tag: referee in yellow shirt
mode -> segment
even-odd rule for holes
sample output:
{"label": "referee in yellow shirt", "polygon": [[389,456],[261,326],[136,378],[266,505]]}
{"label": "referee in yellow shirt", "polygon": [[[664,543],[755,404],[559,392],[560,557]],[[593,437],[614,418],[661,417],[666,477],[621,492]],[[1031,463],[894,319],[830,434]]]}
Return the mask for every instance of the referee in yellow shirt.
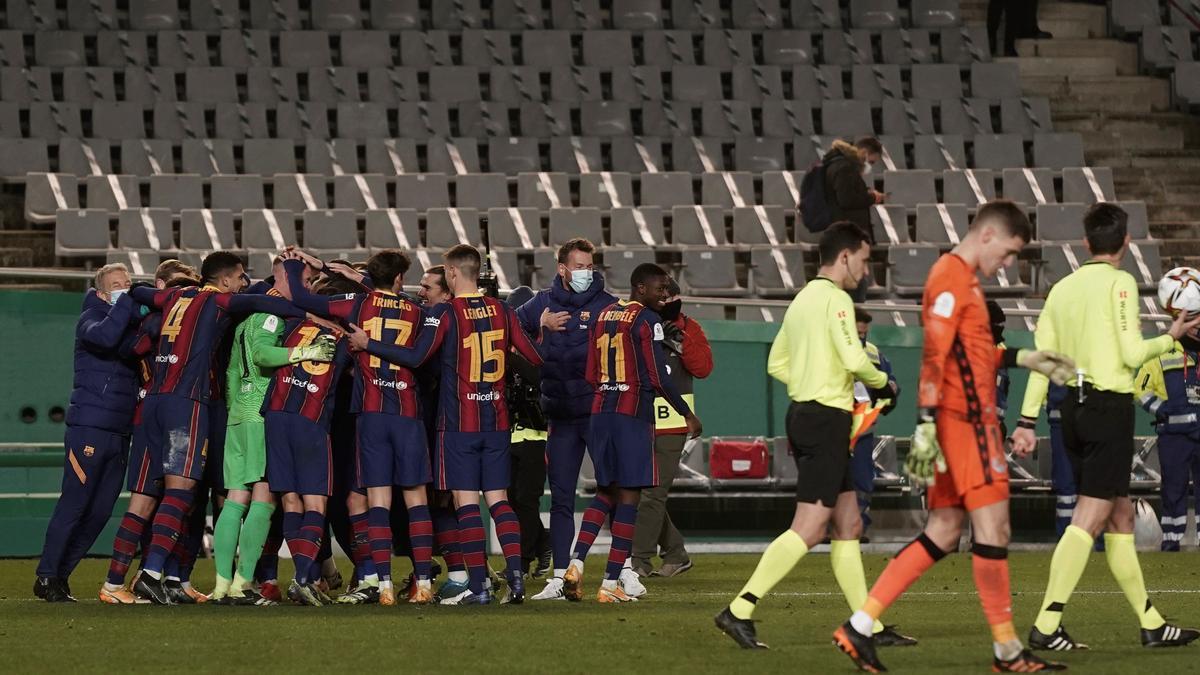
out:
{"label": "referee in yellow shirt", "polygon": [[[1200,324],[1200,318],[1177,317],[1166,335],[1143,340],[1138,313],[1138,289],[1133,277],[1119,268],[1128,247],[1127,214],[1116,204],[1097,203],[1084,216],[1084,229],[1091,260],[1057,283],[1048,295],[1034,334],[1037,350],[1054,350],[1075,360],[1077,375],[1062,406],[1063,436],[1079,495],[1070,526],[1066,528],[1053,554],[1045,597],[1028,642],[1032,648],[1064,651],[1087,648],[1069,635],[1060,622],[1068,600],[1083,573],[1096,536],[1105,530],[1105,554],[1111,571],[1139,619],[1143,647],[1182,646],[1200,637],[1200,632],[1169,625],[1149,601],[1133,541],[1134,508],[1129,496],[1130,471],[1134,449],[1134,375],[1143,363],[1170,350],[1181,335]],[[1013,451],[1024,457],[1037,444],[1033,429],[1048,387],[1046,377],[1033,371],[1027,385],[1018,429],[1013,434]]]}
{"label": "referee in yellow shirt", "polygon": [[[757,639],[751,618],[758,600],[768,593],[831,528],[831,558],[834,574],[851,608],[859,608],[868,596],[859,547],[862,525],[852,478],[850,440],[854,382],[858,380],[875,391],[888,387],[888,376],[874,366],[864,350],[856,330],[854,308],[847,290],[857,288],[868,274],[869,236],[853,223],[841,222],[831,225],[822,235],[819,244],[820,269],[817,276],[798,293],[788,308],[769,354],[767,372],[786,385],[791,404],[786,416],[786,430],[797,467],[796,507],[791,526],[768,546],[747,585],[715,619],[717,626],[747,650],[767,647]],[[877,623],[875,630],[878,645],[916,644]],[[892,398],[895,392],[889,388],[880,398]]]}

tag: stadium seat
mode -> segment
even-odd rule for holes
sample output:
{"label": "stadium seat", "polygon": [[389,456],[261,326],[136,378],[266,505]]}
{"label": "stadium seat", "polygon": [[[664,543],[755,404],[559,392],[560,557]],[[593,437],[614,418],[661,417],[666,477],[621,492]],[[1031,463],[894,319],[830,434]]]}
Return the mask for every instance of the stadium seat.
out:
{"label": "stadium seat", "polygon": [[29,136],[36,138],[42,138],[50,141],[54,141],[68,137],[78,138],[83,136],[80,106],[74,103],[52,102],[34,102],[29,105]]}
{"label": "stadium seat", "polygon": [[[359,164],[357,140],[345,138],[313,139],[304,144],[304,170],[308,173],[330,175],[363,173]],[[372,150],[376,155],[387,154],[382,146],[391,139],[373,139],[366,142],[368,158],[372,158]],[[408,143],[411,150],[411,156],[407,158],[409,166],[416,167],[415,147],[411,139],[399,139]],[[260,171],[265,175],[272,173],[289,173],[286,171]],[[397,173],[388,161],[387,173]],[[367,173],[374,173],[368,168]]]}
{"label": "stadium seat", "polygon": [[877,104],[881,102],[887,97],[895,98],[903,96],[904,92],[901,80],[900,67],[896,65],[880,64],[854,64],[852,68],[852,97],[857,100],[865,100]]}
{"label": "stadium seat", "polygon": [[30,222],[40,224],[52,222],[55,212],[62,209],[80,209],[78,180],[74,175],[49,173],[31,173],[26,176],[25,201],[25,216]]}
{"label": "stadium seat", "polygon": [[603,244],[604,239],[601,213],[599,209],[588,207],[578,208],[550,208],[549,213],[549,236],[548,241],[551,247],[558,246],[573,238],[581,237],[587,239],[595,244]]}
{"label": "stadium seat", "polygon": [[[911,137],[915,135],[932,133],[934,127],[932,102],[923,100],[905,100],[893,98],[883,98],[882,103],[882,132],[889,135]],[[913,115],[916,119],[914,126]]]}
{"label": "stadium seat", "polygon": [[690,174],[700,174],[723,170],[727,169],[724,159],[725,155],[723,139],[694,136],[675,137],[671,142],[673,170],[677,172],[686,172]]}
{"label": "stadium seat", "polygon": [[246,139],[243,144],[244,159],[243,164],[246,173],[270,176],[271,175],[289,173],[295,173],[297,169],[295,146],[291,140],[283,139]]}
{"label": "stadium seat", "polygon": [[1135,240],[1150,239],[1148,212],[1147,207],[1145,202],[1122,201],[1115,203],[1125,210],[1128,216],[1127,229],[1129,236]]}
{"label": "stadium seat", "polygon": [[671,243],[676,245],[716,247],[727,243],[724,211],[721,207],[701,206],[677,206],[672,209],[672,228]]}
{"label": "stadium seat", "polygon": [[754,176],[747,172],[720,172],[718,173],[706,173],[701,176],[701,203],[710,206],[719,206],[725,209],[755,204]]}
{"label": "stadium seat", "polygon": [[480,225],[480,212],[474,208],[431,208],[426,215],[426,245],[430,248],[443,250],[459,244],[482,245],[482,237]]}
{"label": "stadium seat", "polygon": [[282,67],[301,68],[323,68],[332,65],[329,34],[325,31],[296,30],[297,26],[292,29],[285,30],[279,33],[279,63]]}
{"label": "stadium seat", "polygon": [[[825,30],[821,32],[821,40],[820,63],[844,67],[871,60],[871,32],[862,28],[852,30]],[[859,58],[860,53],[866,58]]]}
{"label": "stadium seat", "polygon": [[924,28],[954,27],[960,25],[961,19],[958,0],[913,0],[911,7],[911,20],[913,26]]}
{"label": "stadium seat", "polygon": [[161,257],[157,252],[128,250],[122,251],[109,250],[106,256],[106,263],[123,263],[130,271],[132,275],[145,277],[152,274],[160,263]]}
{"label": "stadium seat", "polygon": [[388,208],[389,204],[387,179],[383,175],[361,174],[333,176],[334,206],[338,209],[349,209],[357,213],[375,209]]}
{"label": "stadium seat", "polygon": [[1161,246],[1158,242],[1150,241],[1132,241],[1129,247],[1129,252],[1122,260],[1122,269],[1130,273],[1135,279],[1143,292],[1148,292],[1156,290],[1157,284],[1163,273],[1161,255]]}
{"label": "stadium seat", "polygon": [[974,159],[973,166],[977,168],[1000,170],[1008,168],[1020,168],[1026,166],[1024,147],[1020,136],[1013,134],[979,134],[974,137]]}
{"label": "stadium seat", "polygon": [[959,204],[919,204],[916,208],[916,241],[920,243],[930,243],[942,245],[956,244],[966,236],[969,223],[967,206]]}
{"label": "stadium seat", "polygon": [[509,191],[506,178],[503,174],[491,173],[489,174],[468,174],[457,177],[456,181],[455,206],[459,207],[476,208],[485,210],[492,207],[510,207]]}
{"label": "stadium seat", "polygon": [[1085,166],[1082,139],[1078,133],[1038,133],[1034,135],[1033,148],[1034,166],[1053,169],[1061,169],[1069,167]]}
{"label": "stadium seat", "polygon": [[821,115],[822,125],[822,134],[840,137],[853,138],[875,134],[872,119],[870,106],[866,101],[850,100],[827,100],[822,103]]}
{"label": "stadium seat", "polygon": [[467,138],[454,138],[452,139],[432,139],[426,144],[428,171],[433,173],[460,174],[482,171],[478,154],[478,146],[475,139]]}
{"label": "stadium seat", "polygon": [[118,216],[117,249],[152,250],[162,252],[176,249],[172,228],[172,214],[168,209],[156,208],[135,208],[121,210]]}
{"label": "stadium seat", "polygon": [[1113,181],[1112,169],[1108,167],[1063,168],[1063,201],[1084,203],[1089,205],[1098,202],[1116,201],[1115,189]]}
{"label": "stadium seat", "polygon": [[939,257],[939,250],[937,246],[917,244],[901,244],[888,247],[888,285],[893,292],[901,296],[920,296],[923,292],[928,273]]}
{"label": "stadium seat", "polygon": [[462,65],[485,67],[504,64],[510,65],[514,62],[513,57],[511,34],[507,31],[468,29],[462,31],[460,35],[461,45],[461,61]]}
{"label": "stadium seat", "polygon": [[788,163],[786,149],[786,140],[782,138],[740,137],[735,139],[734,158],[734,168],[740,171],[761,172],[786,170]]}
{"label": "stadium seat", "polygon": [[612,170],[626,172],[633,174],[639,174],[645,171],[658,171],[664,167],[661,139],[652,137],[642,136],[635,137],[627,136],[616,136],[611,139]]}
{"label": "stadium seat", "polygon": [[972,97],[987,99],[994,101],[1021,97],[1020,75],[1017,63],[1006,62],[1002,63],[991,63],[977,62],[972,64],[970,73],[971,93]]}
{"label": "stadium seat", "polygon": [[701,120],[700,129],[705,136],[727,138],[749,134],[753,132],[754,126],[754,112],[749,102],[739,100],[729,101],[706,101],[700,104],[701,110]]}
{"label": "stadium seat", "polygon": [[336,136],[344,138],[353,139],[387,138],[393,136],[387,115],[387,109],[376,103],[367,103],[341,102],[336,104]]}
{"label": "stadium seat", "polygon": [[218,174],[237,174],[232,142],[227,139],[208,139],[188,138],[181,141],[181,160],[180,169],[186,173],[193,173],[206,177]]}
{"label": "stadium seat", "polygon": [[600,0],[551,0],[551,15],[554,26],[558,28],[581,30],[602,28],[602,14],[600,6]]}
{"label": "stadium seat", "polygon": [[278,251],[287,246],[297,244],[294,212],[277,209],[255,209],[242,212],[242,248],[250,249]]}
{"label": "stadium seat", "polygon": [[51,216],[55,225],[55,254],[59,256],[79,256],[104,254],[112,247],[109,228],[109,216],[107,210],[97,209],[71,209],[57,209]]}
{"label": "stadium seat", "polygon": [[[781,246],[775,247],[757,246],[751,248],[750,267],[751,284],[754,294],[760,297],[791,297],[805,285],[806,273],[803,257],[804,248],[796,246]],[[787,280],[780,268],[780,257],[787,273]]]}
{"label": "stadium seat", "polygon": [[1072,204],[1040,204],[1036,208],[1037,239],[1046,242],[1080,241],[1084,238],[1083,225],[1083,217],[1087,207],[1083,204],[1074,203]]}
{"label": "stadium seat", "polygon": [[537,173],[522,173],[517,176],[517,204],[523,207],[528,206],[543,210],[551,208],[566,207],[572,206],[570,185],[567,175],[562,173],[539,172]]}
{"label": "stadium seat", "polygon": [[410,249],[420,247],[420,234],[419,217],[416,210],[408,208],[402,209],[378,209],[366,211],[365,234],[365,246],[373,251],[381,249],[396,248]]}
{"label": "stadium seat", "polygon": [[949,170],[943,171],[943,202],[947,204],[964,204],[970,207],[996,199],[996,173],[986,169],[968,169],[955,171]]}
{"label": "stadium seat", "polygon": [[314,27],[320,29],[333,31],[352,30],[361,26],[362,20],[362,13],[358,2],[354,0],[313,0],[311,8],[311,20]]}
{"label": "stadium seat", "polygon": [[754,40],[755,34],[747,30],[724,30],[708,28],[702,32],[702,60],[704,64],[725,69],[735,66],[752,65],[755,57]]}
{"label": "stadium seat", "polygon": [[60,68],[72,66],[87,66],[87,60],[83,34],[76,31],[52,30],[39,30],[33,33],[35,64],[53,68]]}
{"label": "stadium seat", "polygon": [[358,240],[357,227],[354,210],[339,208],[304,212],[302,221],[303,237],[305,249],[321,255],[325,252],[338,254],[362,248]]}
{"label": "stadium seat", "polygon": [[227,210],[191,209],[180,210],[180,225],[179,248],[183,250],[197,251],[230,250],[237,250],[233,213]]}
{"label": "stadium seat", "polygon": [[1160,7],[1158,2],[1143,0],[1112,0],[1109,14],[1113,28],[1118,34],[1129,33],[1140,33],[1146,28],[1159,26],[1161,22]]}
{"label": "stadium seat", "polygon": [[525,0],[495,0],[492,4],[492,23],[496,28],[508,30],[527,30],[544,26],[548,20],[548,11],[538,3]]}
{"label": "stadium seat", "polygon": [[[871,210],[871,218],[874,240],[875,242],[888,244],[907,243],[912,241],[909,230],[907,211],[906,206],[888,205],[876,205]],[[807,229],[801,226],[801,230],[807,232]]]}
{"label": "stadium seat", "polygon": [[[573,174],[585,174],[591,171],[598,171],[604,169],[603,155],[600,138],[572,136],[573,137],[554,137],[550,139],[549,148],[550,170]],[[536,169],[542,168],[539,163]],[[527,171],[532,169],[523,169]]]}
{"label": "stadium seat", "polygon": [[1016,133],[1027,139],[1032,139],[1035,133],[1052,130],[1051,116],[1048,99],[1042,97],[1022,98],[1007,98],[1001,100],[1001,125],[1004,133]]}
{"label": "stadium seat", "polygon": [[797,28],[808,29],[837,28],[841,26],[841,17],[837,0],[790,0],[790,13],[793,27]]}
{"label": "stadium seat", "polygon": [[93,103],[99,100],[106,100],[111,101],[117,99],[112,68],[66,68],[61,71],[62,79],[62,100],[67,102],[82,103]]}
{"label": "stadium seat", "polygon": [[328,193],[329,177],[321,174],[304,174],[294,173],[273,176],[273,208],[299,212],[310,210],[322,210],[330,208]]}
{"label": "stadium seat", "polygon": [[1191,36],[1188,26],[1161,26],[1159,27],[1147,27],[1141,34],[1141,62],[1153,68],[1170,70],[1177,62],[1194,60]]}
{"label": "stadium seat", "polygon": [[1013,296],[1026,296],[1032,289],[1031,285],[1023,281],[1020,272],[1020,260],[1013,260],[1011,264],[1004,266],[998,270],[996,275],[989,277],[983,275],[982,273],[978,274],[982,290],[990,296],[1002,295]]}
{"label": "stadium seat", "polygon": [[793,70],[793,99],[807,102],[811,106],[816,106],[824,99],[830,99],[839,100],[844,98],[844,91],[841,66],[819,65],[817,66],[796,66]]}
{"label": "stadium seat", "polygon": [[277,32],[295,31],[301,28],[302,22],[302,13],[300,7],[300,0],[277,0],[268,5],[252,5],[250,13],[250,22],[254,27],[267,29]]}
{"label": "stadium seat", "polygon": [[206,208],[203,191],[203,183],[200,175],[194,174],[178,174],[174,175],[160,175],[150,176],[149,182],[150,196],[150,206],[166,208],[172,211],[179,211],[186,208],[197,209]]}
{"label": "stadium seat", "polygon": [[412,31],[420,28],[422,24],[420,9],[420,0],[371,0],[370,7],[370,25],[379,30],[400,31]]}
{"label": "stadium seat", "polygon": [[685,293],[703,296],[738,297],[746,295],[746,288],[738,282],[733,249],[727,248],[689,248],[682,251],[682,265],[679,282]]}
{"label": "stadium seat", "polygon": [[938,203],[933,172],[928,170],[910,170],[908,171],[889,171],[884,173],[884,191],[888,196],[888,203],[913,207],[919,204]]}
{"label": "stadium seat", "polygon": [[69,173],[79,176],[93,174],[108,174],[113,172],[111,146],[107,139],[93,139],[61,138],[58,145],[58,170],[62,173]]}
{"label": "stadium seat", "polygon": [[964,66],[968,66],[975,62],[990,61],[991,53],[985,25],[973,25],[954,28],[944,28],[940,30],[941,62]]}
{"label": "stadium seat", "polygon": [[1050,169],[1040,168],[1025,169],[1005,169],[1002,173],[1003,194],[1005,198],[1028,207],[1034,207],[1041,204],[1054,203],[1058,201],[1054,186],[1053,173]]}
{"label": "stadium seat", "polygon": [[515,208],[505,207],[488,209],[488,241],[490,247],[519,249],[530,251],[544,246],[541,220],[538,208],[526,207]]}
{"label": "stadium seat", "polygon": [[226,209],[237,212],[249,209],[260,209],[265,207],[263,179],[256,175],[214,175],[209,180],[211,192],[211,208],[220,209]]}
{"label": "stadium seat", "polygon": [[916,64],[911,67],[911,92],[913,98],[922,99],[955,99],[963,96],[963,86],[959,68],[951,64]]}
{"label": "stadium seat", "polygon": [[1181,62],[1176,64],[1172,77],[1174,94],[1177,100],[1185,106],[1193,106],[1200,105],[1200,62]]}
{"label": "stadium seat", "polygon": [[136,176],[126,175],[107,174],[86,176],[84,180],[86,199],[86,207],[90,209],[103,209],[111,213],[126,209],[141,207],[140,193]]}
{"label": "stadium seat", "polygon": [[682,172],[658,172],[656,173],[642,173],[640,182],[641,188],[641,205],[655,206],[669,208],[679,205],[690,205],[695,203],[694,199],[691,174]]}
{"label": "stadium seat", "polygon": [[[167,140],[155,139],[126,139],[121,142],[121,160],[120,171],[131,175],[146,176],[175,173],[176,169],[171,143]],[[4,152],[0,151],[0,157]]]}
{"label": "stadium seat", "polygon": [[983,99],[975,98],[958,98],[939,101],[939,108],[942,132],[946,134],[968,137],[983,133],[993,133],[993,127],[989,102]]}
{"label": "stadium seat", "polygon": [[[420,169],[416,141],[411,138],[385,138],[383,139],[369,139],[365,144],[365,172],[390,176],[416,172]],[[309,169],[330,173],[335,172],[313,165],[310,161],[307,165]]]}
{"label": "stadium seat", "polygon": [[542,170],[538,139],[533,138],[508,137],[491,139],[488,144],[489,168],[494,172],[510,175],[526,172],[534,172]]}
{"label": "stadium seat", "polygon": [[944,134],[942,135],[921,135],[915,137],[913,154],[914,158],[914,166],[919,169],[931,169],[938,170],[967,168],[967,163],[963,137],[958,135]]}
{"label": "stadium seat", "polygon": [[597,207],[606,209],[615,207],[630,206],[634,204],[632,177],[628,173],[620,172],[603,172],[601,173],[588,173],[580,176],[579,189],[579,200],[580,206],[589,207]]}
{"label": "stadium seat", "polygon": [[400,175],[396,177],[396,204],[398,208],[412,208],[418,211],[424,211],[431,208],[444,208],[450,205],[449,189],[446,175],[434,173]]}
{"label": "stadium seat", "polygon": [[659,246],[666,242],[662,209],[654,206],[644,206],[642,207],[625,207],[613,208],[610,213],[610,243],[614,246],[628,247]]}
{"label": "stadium seat", "polygon": [[[756,245],[763,244],[780,245],[789,243],[786,221],[787,210],[779,207],[751,206],[733,207],[733,243],[740,245]],[[767,229],[772,233],[774,240],[768,239]]]}
{"label": "stadium seat", "polygon": [[203,103],[238,102],[237,86],[234,69],[229,67],[210,67],[206,68],[190,68],[185,71],[185,99],[190,102]]}

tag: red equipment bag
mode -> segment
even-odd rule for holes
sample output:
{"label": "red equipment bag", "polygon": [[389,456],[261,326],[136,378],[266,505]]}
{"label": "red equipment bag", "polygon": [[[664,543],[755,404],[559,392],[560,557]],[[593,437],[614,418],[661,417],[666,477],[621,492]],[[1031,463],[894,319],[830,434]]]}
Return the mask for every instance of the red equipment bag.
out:
{"label": "red equipment bag", "polygon": [[761,437],[745,440],[724,439],[713,437],[710,448],[710,474],[713,479],[764,479],[769,476],[770,454],[766,441]]}

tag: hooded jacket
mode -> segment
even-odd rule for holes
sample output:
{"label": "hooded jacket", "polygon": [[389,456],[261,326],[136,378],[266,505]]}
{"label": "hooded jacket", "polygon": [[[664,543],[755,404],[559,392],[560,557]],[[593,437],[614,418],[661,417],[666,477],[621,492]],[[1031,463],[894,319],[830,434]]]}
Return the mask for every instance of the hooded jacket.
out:
{"label": "hooded jacket", "polygon": [[547,308],[552,312],[566,311],[571,314],[563,331],[546,331],[543,336],[545,362],[541,371],[542,409],[549,420],[571,421],[590,417],[593,391],[585,376],[590,328],[600,311],[618,299],[606,291],[603,276],[595,271],[590,287],[581,294],[563,286],[562,277],[555,275],[550,288],[542,290],[516,311],[523,329],[531,337],[539,333],[542,312]]}
{"label": "hooded jacket", "polygon": [[66,421],[67,425],[92,427],[122,434],[130,434],[139,388],[137,362],[129,353],[140,316],[139,305],[126,293],[113,306],[99,298],[94,289],[85,294],[81,315],[77,324],[74,351],[74,380]]}
{"label": "hooded jacket", "polygon": [[833,222],[847,220],[858,225],[870,234],[872,230],[870,218],[870,208],[874,205],[874,201],[862,176],[864,166],[858,148],[841,140],[835,141],[824,157],[826,202],[829,206]]}

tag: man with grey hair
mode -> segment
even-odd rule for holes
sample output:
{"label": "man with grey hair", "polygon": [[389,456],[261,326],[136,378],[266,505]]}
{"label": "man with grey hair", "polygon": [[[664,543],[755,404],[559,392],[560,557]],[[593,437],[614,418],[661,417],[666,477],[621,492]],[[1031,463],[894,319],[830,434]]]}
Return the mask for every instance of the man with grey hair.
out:
{"label": "man with grey hair", "polygon": [[84,297],[81,315],[77,324],[74,351],[74,383],[66,418],[65,455],[61,494],[48,526],[33,591],[48,602],[73,602],[67,579],[107,523],[123,482],[138,385],[136,363],[127,353],[140,317],[140,306],[127,295],[132,282],[127,268],[120,263],[102,266],[96,273],[93,284]]}

